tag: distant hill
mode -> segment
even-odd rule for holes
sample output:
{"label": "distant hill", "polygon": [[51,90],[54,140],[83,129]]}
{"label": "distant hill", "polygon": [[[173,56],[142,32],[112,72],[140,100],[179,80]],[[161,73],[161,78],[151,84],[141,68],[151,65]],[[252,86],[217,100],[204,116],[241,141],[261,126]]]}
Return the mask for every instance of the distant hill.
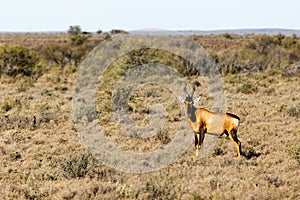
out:
{"label": "distant hill", "polygon": [[295,34],[298,36],[300,36],[300,30],[290,29],[230,29],[226,30],[210,30],[206,31],[196,30],[187,30],[177,31],[184,34],[207,35],[210,34],[221,34],[226,33],[243,35],[246,34],[267,34],[272,35],[280,33],[285,35],[288,36]]}
{"label": "distant hill", "polygon": [[193,35],[201,35],[218,34],[222,34],[226,33],[243,35],[248,34],[267,34],[272,35],[280,33],[289,36],[293,34],[295,34],[300,37],[300,30],[290,29],[238,29],[218,30],[204,30],[206,31],[200,30],[182,30],[174,31],[154,29],[146,29],[144,30],[130,31],[130,33],[137,34],[145,34],[149,33],[154,34],[171,34],[175,32],[178,32],[182,34]]}

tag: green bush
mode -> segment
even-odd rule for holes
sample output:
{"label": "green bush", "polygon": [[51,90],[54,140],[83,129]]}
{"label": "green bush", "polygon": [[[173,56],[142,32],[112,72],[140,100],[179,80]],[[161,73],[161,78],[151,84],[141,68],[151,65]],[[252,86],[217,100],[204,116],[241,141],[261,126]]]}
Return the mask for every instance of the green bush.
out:
{"label": "green bush", "polygon": [[28,48],[21,46],[1,46],[0,49],[0,75],[5,74],[11,76],[15,76],[19,74],[27,76],[31,76],[34,70],[34,67],[38,64],[39,60],[39,57],[36,51],[28,49]]}

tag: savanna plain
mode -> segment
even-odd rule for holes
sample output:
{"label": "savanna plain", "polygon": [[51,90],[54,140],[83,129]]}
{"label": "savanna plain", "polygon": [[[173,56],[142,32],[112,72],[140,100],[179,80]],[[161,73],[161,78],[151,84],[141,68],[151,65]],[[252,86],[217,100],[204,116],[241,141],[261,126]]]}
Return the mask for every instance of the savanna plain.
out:
{"label": "savanna plain", "polygon": [[[76,30],[72,30],[64,34],[0,34],[0,190],[0,199],[195,199],[300,199],[300,39],[296,35],[286,36],[281,34],[273,35],[237,35],[231,34],[209,35],[188,35],[197,43],[203,46],[215,61],[223,80],[227,111],[236,114],[241,118],[238,137],[242,144],[242,157],[237,158],[234,145],[225,135],[216,139],[215,145],[202,158],[194,155],[194,136],[191,129],[185,135],[190,138],[190,147],[175,162],[161,169],[145,173],[128,173],[116,170],[98,161],[82,142],[74,124],[72,105],[74,86],[81,63],[92,49],[100,42],[111,39],[114,34],[125,33],[119,30],[115,30],[107,34],[92,34]],[[110,83],[111,77],[123,76],[125,69],[155,60],[178,69],[188,80],[190,84],[197,84],[195,95],[201,97],[199,106],[211,109],[211,100],[204,77],[181,58],[162,52],[155,53],[150,49],[144,49],[124,56],[110,66],[108,72],[99,83],[98,102],[99,123],[103,126],[105,134],[110,141],[126,151],[140,153],[154,151],[169,143],[174,138],[178,125],[185,119],[182,115],[181,107],[175,95],[158,84],[146,84],[134,90],[129,100],[130,116],[138,126],[144,126],[148,123],[149,108],[153,104],[160,103],[164,105],[166,112],[166,121],[164,127],[151,137],[146,139],[141,139],[130,136],[122,131],[111,115],[110,101],[102,101],[103,97],[109,100],[112,92],[105,89]]]}

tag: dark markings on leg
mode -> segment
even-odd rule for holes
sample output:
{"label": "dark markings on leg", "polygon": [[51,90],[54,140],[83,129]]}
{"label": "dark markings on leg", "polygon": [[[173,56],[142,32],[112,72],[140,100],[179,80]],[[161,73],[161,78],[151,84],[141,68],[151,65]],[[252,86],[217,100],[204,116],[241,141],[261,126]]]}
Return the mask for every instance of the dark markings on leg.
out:
{"label": "dark markings on leg", "polygon": [[205,130],[207,129],[201,128],[200,131],[200,139],[199,144],[202,145],[204,140],[205,134]]}
{"label": "dark markings on leg", "polygon": [[200,134],[199,143],[201,156],[203,156],[203,143],[206,131],[206,129],[202,127],[201,129],[200,127]]}
{"label": "dark markings on leg", "polygon": [[241,153],[241,142],[238,140],[237,135],[237,131],[236,129],[232,129],[230,132],[230,136],[232,137],[230,137],[235,144],[236,144],[237,148],[237,153],[239,157]]}
{"label": "dark markings on leg", "polygon": [[227,130],[225,129],[223,133],[218,136],[221,137],[225,134],[228,138],[229,135]]}
{"label": "dark markings on leg", "polygon": [[194,131],[195,139],[195,149],[198,143],[198,139],[197,134],[200,134],[195,132]]}

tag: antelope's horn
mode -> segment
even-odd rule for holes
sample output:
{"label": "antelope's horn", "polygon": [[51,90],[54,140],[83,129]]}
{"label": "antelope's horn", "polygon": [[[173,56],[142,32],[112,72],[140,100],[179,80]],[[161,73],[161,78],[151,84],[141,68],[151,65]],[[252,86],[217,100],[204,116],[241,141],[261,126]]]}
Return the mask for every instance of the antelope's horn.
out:
{"label": "antelope's horn", "polygon": [[187,88],[187,82],[184,87],[183,91],[185,95],[188,95]]}
{"label": "antelope's horn", "polygon": [[195,90],[195,84],[193,84],[192,87],[191,97],[193,97]]}

